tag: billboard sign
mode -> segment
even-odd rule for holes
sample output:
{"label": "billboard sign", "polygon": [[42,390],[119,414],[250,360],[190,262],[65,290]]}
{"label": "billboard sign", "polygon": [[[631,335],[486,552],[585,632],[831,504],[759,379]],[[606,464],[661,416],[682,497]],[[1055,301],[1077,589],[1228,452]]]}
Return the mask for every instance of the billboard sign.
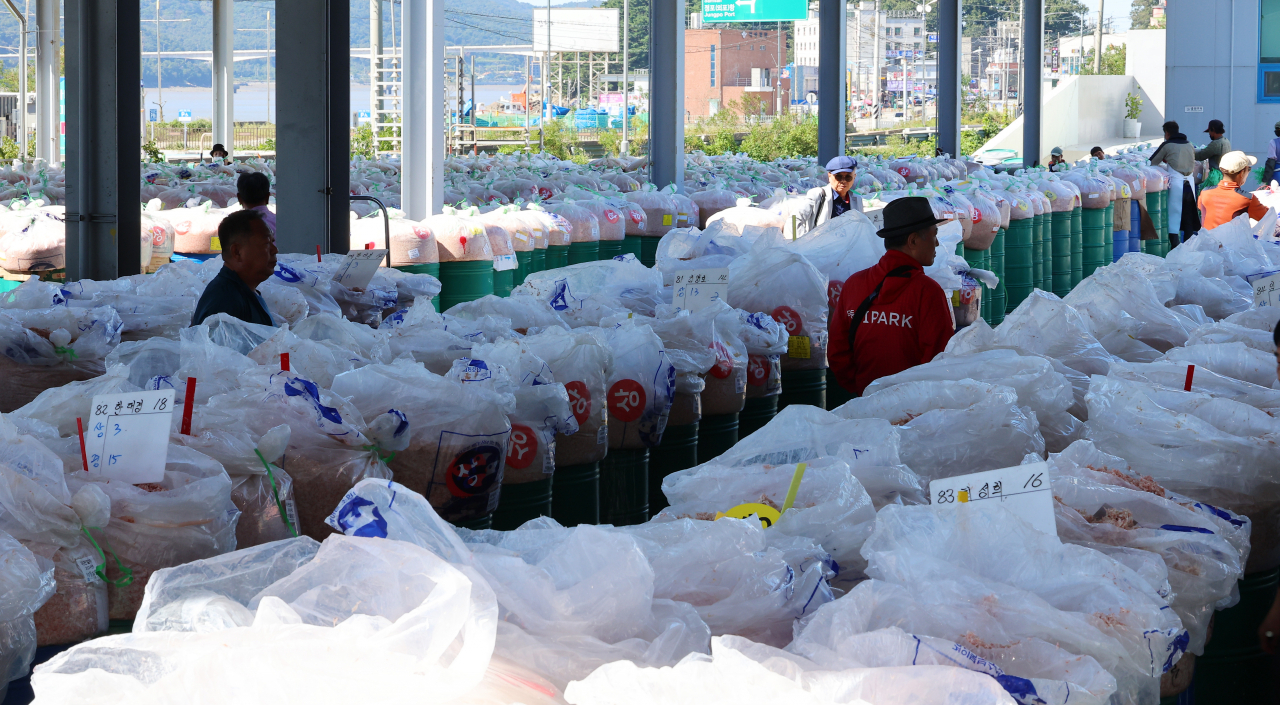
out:
{"label": "billboard sign", "polygon": [[703,21],[708,23],[721,22],[736,22],[787,21],[804,20],[808,18],[808,0],[733,0],[722,2],[704,2],[702,6]]}
{"label": "billboard sign", "polygon": [[[620,11],[615,8],[551,8],[550,13],[550,43],[552,52],[620,52]],[[533,51],[539,53],[547,51],[548,37],[548,9],[533,10]]]}

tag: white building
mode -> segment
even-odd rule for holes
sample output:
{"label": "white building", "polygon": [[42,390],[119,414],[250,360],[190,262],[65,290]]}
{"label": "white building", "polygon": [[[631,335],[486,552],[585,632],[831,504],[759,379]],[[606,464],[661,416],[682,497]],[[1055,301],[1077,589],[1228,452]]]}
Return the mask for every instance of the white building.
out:
{"label": "white building", "polygon": [[[1087,57],[1096,45],[1096,38],[1095,34],[1087,30],[1082,39],[1079,35],[1064,35],[1059,38],[1058,42],[1061,60],[1061,73],[1066,74],[1079,74],[1082,58]],[[1127,46],[1129,38],[1128,33],[1103,33],[1102,38],[1102,45],[1104,49],[1114,46],[1119,47]]]}
{"label": "white building", "polygon": [[1269,141],[1274,138],[1273,126],[1280,118],[1280,8],[1274,0],[1170,0],[1167,5],[1165,42],[1167,47],[1163,108],[1165,118],[1179,122],[1181,129],[1194,143],[1201,144],[1208,141],[1204,131],[1210,118],[1222,120],[1233,147],[1265,161]]}
{"label": "white building", "polygon": [[[874,92],[876,71],[878,63],[881,91],[902,92],[902,74],[905,66],[910,89],[920,91],[937,90],[936,47],[929,49],[924,17],[916,13],[875,11],[875,2],[864,0],[856,4],[850,3],[847,14],[847,37],[846,56],[850,94],[856,97],[869,98]],[[820,62],[817,11],[811,9],[809,19],[795,22],[795,54],[797,66],[816,67]],[[816,89],[816,83],[812,86],[799,86],[807,91]]]}

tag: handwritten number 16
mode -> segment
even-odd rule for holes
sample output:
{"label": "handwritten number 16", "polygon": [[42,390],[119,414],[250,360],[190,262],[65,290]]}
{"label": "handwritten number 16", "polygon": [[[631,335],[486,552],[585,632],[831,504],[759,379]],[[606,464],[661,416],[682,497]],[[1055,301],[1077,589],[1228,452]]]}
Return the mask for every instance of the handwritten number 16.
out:
{"label": "handwritten number 16", "polygon": [[1029,477],[1028,481],[1024,485],[1024,489],[1029,487],[1034,488],[1038,488],[1042,486],[1042,477],[1043,473],[1036,473]]}

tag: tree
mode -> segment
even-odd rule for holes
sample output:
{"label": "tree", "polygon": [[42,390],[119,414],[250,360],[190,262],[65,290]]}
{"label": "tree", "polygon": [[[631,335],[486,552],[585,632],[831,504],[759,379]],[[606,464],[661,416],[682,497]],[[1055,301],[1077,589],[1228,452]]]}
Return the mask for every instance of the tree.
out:
{"label": "tree", "polygon": [[[1112,45],[1105,48],[1102,55],[1102,71],[1097,75],[1125,75],[1127,50],[1125,45],[1117,47]],[[1095,51],[1091,48],[1086,55],[1082,72],[1083,75],[1095,75],[1094,66]]]}
{"label": "tree", "polygon": [[[1020,16],[1020,8],[1021,0],[989,0],[984,3],[965,3],[963,9],[965,26],[963,32],[966,37],[977,37],[995,33],[997,21],[1017,21]],[[1045,0],[1044,11],[1044,28],[1046,36],[1078,33],[1080,18],[1088,9],[1078,0]]]}
{"label": "tree", "polygon": [[1132,29],[1144,29],[1150,26],[1152,12],[1152,8],[1158,4],[1159,0],[1132,0],[1130,15]]}

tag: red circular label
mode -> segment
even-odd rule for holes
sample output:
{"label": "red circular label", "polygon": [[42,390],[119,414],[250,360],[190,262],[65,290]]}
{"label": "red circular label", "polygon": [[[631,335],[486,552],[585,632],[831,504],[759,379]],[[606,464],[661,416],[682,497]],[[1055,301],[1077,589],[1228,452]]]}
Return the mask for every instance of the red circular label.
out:
{"label": "red circular label", "polygon": [[972,222],[975,224],[981,223],[983,221],[983,217],[980,209],[974,207]]}
{"label": "red circular label", "polygon": [[630,211],[630,218],[633,223],[637,225],[643,225],[645,220],[645,216],[643,211],[635,210]]}
{"label": "red circular label", "polygon": [[568,393],[572,412],[579,425],[583,424],[590,414],[592,405],[590,392],[582,381],[575,380],[564,384]]}
{"label": "red circular label", "polygon": [[463,498],[472,497],[485,493],[491,489],[500,475],[502,453],[500,447],[486,442],[461,453],[451,462],[447,472],[447,486],[453,496]]}
{"label": "red circular label", "polygon": [[770,372],[770,362],[766,356],[750,355],[748,361],[747,381],[751,386],[763,387],[767,384]]}
{"label": "red circular label", "polygon": [[610,415],[624,422],[630,422],[639,419],[643,412],[647,401],[646,393],[643,387],[638,381],[623,378],[610,387],[607,397]]}
{"label": "red circular label", "polygon": [[165,239],[165,232],[163,228],[158,226],[151,228],[153,246],[163,246]]}
{"label": "red circular label", "polygon": [[512,424],[509,448],[506,458],[507,467],[518,469],[524,469],[530,466],[537,456],[538,448],[538,442],[536,434],[530,427],[520,424]]}
{"label": "red circular label", "polygon": [[787,306],[779,306],[772,311],[771,316],[774,320],[783,325],[786,329],[789,335],[797,335],[802,328],[802,320],[799,314],[793,309]]}
{"label": "red circular label", "polygon": [[733,367],[733,360],[727,348],[721,343],[717,341],[712,344],[711,348],[715,354],[716,361],[709,371],[712,376],[719,379],[725,379],[732,373]]}
{"label": "red circular label", "polygon": [[828,293],[829,307],[832,312],[837,311],[844,281],[833,280],[828,282]]}
{"label": "red circular label", "polygon": [[604,215],[606,219],[609,223],[617,223],[621,217],[617,211],[610,209],[604,209]]}
{"label": "red circular label", "polygon": [[907,177],[911,174],[909,168],[905,166],[897,167],[897,171],[902,177]]}
{"label": "red circular label", "polygon": [[545,187],[538,187],[538,193],[541,199],[543,200],[551,198],[554,194],[551,190]]}

